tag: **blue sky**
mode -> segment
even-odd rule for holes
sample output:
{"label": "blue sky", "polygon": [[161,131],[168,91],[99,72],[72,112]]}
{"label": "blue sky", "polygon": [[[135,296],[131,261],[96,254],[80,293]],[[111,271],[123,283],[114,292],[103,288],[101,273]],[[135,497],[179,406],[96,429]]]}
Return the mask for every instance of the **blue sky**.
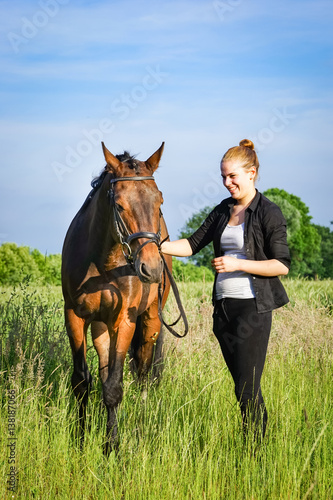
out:
{"label": "blue sky", "polygon": [[175,239],[189,215],[207,205],[213,206],[228,194],[220,182],[219,161],[226,150],[246,137],[254,141],[261,162],[258,190],[277,187],[299,196],[308,207],[315,223],[328,226],[333,219],[331,195],[333,184],[332,146],[333,142],[332,83],[332,23],[333,5],[332,1],[282,0],[278,2],[260,0],[180,1],[130,1],[19,0],[1,2],[1,60],[0,125],[1,131],[0,242],[11,241],[50,253],[60,253],[67,227],[89,192],[91,179],[105,166],[100,143],[101,139],[115,155],[126,149],[145,161],[165,140],[165,149],[156,179],[165,199],[163,210],[171,237]]}

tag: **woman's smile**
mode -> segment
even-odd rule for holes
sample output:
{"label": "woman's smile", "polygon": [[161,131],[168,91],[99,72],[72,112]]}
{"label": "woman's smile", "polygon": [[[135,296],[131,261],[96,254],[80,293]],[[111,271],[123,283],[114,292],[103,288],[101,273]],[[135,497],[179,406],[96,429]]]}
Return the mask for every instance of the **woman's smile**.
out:
{"label": "woman's smile", "polygon": [[253,180],[254,174],[251,170],[247,171],[236,161],[224,161],[221,165],[221,173],[223,180],[224,185],[228,190],[231,196],[239,202],[253,196],[255,191],[254,184]]}

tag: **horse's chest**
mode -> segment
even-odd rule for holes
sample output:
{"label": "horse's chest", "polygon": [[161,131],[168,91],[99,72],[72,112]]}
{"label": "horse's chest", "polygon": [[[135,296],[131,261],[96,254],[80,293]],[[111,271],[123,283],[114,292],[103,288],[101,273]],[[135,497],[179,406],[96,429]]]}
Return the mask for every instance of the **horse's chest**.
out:
{"label": "horse's chest", "polygon": [[103,321],[106,323],[115,322],[119,316],[128,313],[125,311],[131,310],[131,315],[137,316],[143,313],[153,302],[157,300],[157,285],[142,285],[136,288],[130,287],[123,289],[113,284],[108,284],[103,290],[99,290],[92,293],[82,293],[78,298],[75,312],[78,316],[91,321],[94,320]]}

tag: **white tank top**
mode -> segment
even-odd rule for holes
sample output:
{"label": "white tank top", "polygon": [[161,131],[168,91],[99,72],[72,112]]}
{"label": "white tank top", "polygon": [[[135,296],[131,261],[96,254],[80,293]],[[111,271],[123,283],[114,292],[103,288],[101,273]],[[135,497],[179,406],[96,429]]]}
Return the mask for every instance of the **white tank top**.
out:
{"label": "white tank top", "polygon": [[[252,278],[250,274],[240,271],[234,271],[236,272],[218,273],[217,278],[215,292],[216,300],[228,297],[241,299],[254,298],[255,296],[254,290],[252,284]],[[231,226],[227,225],[221,236],[221,248],[224,255],[233,257],[239,259],[247,259],[244,249],[244,223],[236,226]]]}

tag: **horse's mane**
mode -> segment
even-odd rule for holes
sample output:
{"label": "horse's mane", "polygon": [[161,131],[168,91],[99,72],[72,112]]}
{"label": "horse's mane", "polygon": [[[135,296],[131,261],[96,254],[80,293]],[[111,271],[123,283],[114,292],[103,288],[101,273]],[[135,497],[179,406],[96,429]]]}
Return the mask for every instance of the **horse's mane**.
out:
{"label": "horse's mane", "polygon": [[[116,158],[122,162],[126,163],[129,167],[130,168],[134,170],[135,170],[137,174],[139,169],[139,164],[134,155],[130,155],[128,151],[124,151],[124,152],[125,153],[116,155]],[[99,175],[92,180],[91,185],[92,186],[94,191],[98,189],[101,185],[102,184],[105,177],[110,171],[108,165],[106,165]]]}
{"label": "horse's mane", "polygon": [[[110,169],[108,165],[106,165],[99,175],[91,181],[91,185],[93,189],[91,190],[81,208],[81,210],[86,209],[91,200],[102,184],[105,177],[109,172],[110,174]],[[123,152],[125,153],[116,155],[116,158],[122,162],[126,163],[131,169],[135,170],[135,173],[138,174],[140,166],[134,155],[131,155],[126,151]]]}

